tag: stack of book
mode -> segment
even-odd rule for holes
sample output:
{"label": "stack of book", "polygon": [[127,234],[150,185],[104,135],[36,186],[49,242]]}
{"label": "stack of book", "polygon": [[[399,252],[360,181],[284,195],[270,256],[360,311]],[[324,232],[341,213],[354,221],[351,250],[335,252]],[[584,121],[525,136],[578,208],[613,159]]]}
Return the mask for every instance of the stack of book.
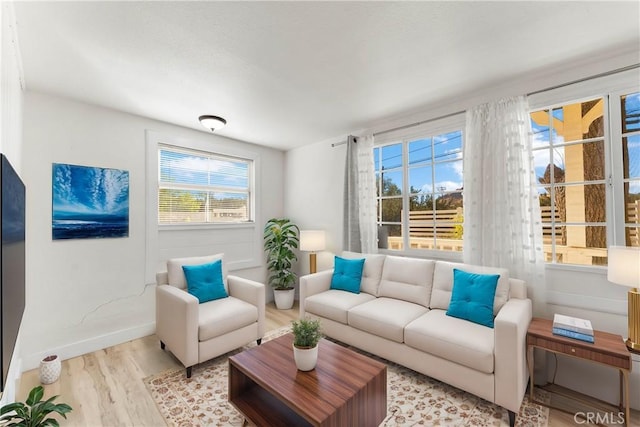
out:
{"label": "stack of book", "polygon": [[552,334],[559,335],[592,343],[594,343],[594,335],[592,326],[589,320],[577,318],[558,314],[554,315]]}

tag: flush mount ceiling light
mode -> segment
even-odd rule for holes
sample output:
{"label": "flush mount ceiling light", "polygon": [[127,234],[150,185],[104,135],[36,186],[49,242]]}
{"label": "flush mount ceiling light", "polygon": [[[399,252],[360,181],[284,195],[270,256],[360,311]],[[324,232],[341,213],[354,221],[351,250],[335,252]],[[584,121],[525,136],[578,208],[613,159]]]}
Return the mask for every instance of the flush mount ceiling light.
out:
{"label": "flush mount ceiling light", "polygon": [[227,122],[224,118],[218,116],[210,115],[203,115],[199,117],[199,120],[204,127],[211,130],[212,132],[225,126]]}

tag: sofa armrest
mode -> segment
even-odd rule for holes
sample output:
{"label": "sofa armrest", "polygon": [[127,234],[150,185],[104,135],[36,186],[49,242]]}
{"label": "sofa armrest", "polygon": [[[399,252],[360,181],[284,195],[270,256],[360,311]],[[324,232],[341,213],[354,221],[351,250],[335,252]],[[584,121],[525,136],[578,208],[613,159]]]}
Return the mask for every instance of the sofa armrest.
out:
{"label": "sofa armrest", "polygon": [[188,368],[198,363],[198,320],[199,302],[196,297],[181,289],[168,285],[159,285],[156,289],[156,334],[161,341],[168,346],[169,350]]}
{"label": "sofa armrest", "polygon": [[236,298],[240,299],[257,307],[258,311],[258,337],[262,338],[264,335],[266,325],[265,316],[265,285],[255,281],[236,276],[230,275],[226,277],[229,289],[229,295]]}
{"label": "sofa armrest", "polygon": [[330,289],[331,281],[333,274],[333,269],[302,276],[300,277],[299,298],[299,315],[300,319],[305,318],[305,302],[306,298],[318,293],[326,291]]}
{"label": "sofa armrest", "polygon": [[494,325],[495,331],[495,382],[494,386],[495,402],[511,411],[518,413],[523,398],[527,387],[528,373],[526,358],[526,337],[528,328],[532,318],[532,303],[530,299],[524,299],[512,298],[502,307],[495,319]]}
{"label": "sofa armrest", "polygon": [[156,281],[157,285],[164,285],[169,283],[168,280],[168,272],[158,272],[160,273],[156,273]]}

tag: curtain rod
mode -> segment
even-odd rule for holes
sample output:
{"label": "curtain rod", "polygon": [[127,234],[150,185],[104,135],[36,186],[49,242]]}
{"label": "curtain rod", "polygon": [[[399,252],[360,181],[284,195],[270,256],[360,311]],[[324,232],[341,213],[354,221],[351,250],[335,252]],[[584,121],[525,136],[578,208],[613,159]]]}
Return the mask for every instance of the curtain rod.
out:
{"label": "curtain rod", "polygon": [[[594,75],[543,89],[527,93],[526,96],[529,96],[561,88],[575,84],[580,83],[598,78],[607,76],[638,68],[640,68],[640,63],[634,64]],[[466,112],[466,110],[459,111],[432,118],[409,124],[373,133],[374,136],[385,134],[395,131],[417,126],[461,114]],[[346,141],[331,144],[332,147],[346,144]]]}

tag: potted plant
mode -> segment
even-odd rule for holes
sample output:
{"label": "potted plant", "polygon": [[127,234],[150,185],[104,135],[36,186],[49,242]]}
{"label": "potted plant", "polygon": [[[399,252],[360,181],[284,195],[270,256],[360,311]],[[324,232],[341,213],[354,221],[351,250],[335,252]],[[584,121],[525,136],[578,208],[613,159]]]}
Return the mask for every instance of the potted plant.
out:
{"label": "potted plant", "polygon": [[53,383],[58,380],[61,373],[61,363],[60,358],[56,355],[48,355],[41,360],[39,368],[39,377],[42,384],[49,384]]}
{"label": "potted plant", "polygon": [[57,413],[66,419],[66,414],[72,410],[70,406],[64,403],[58,404],[53,403],[55,399],[60,397],[56,395],[43,402],[44,388],[38,385],[31,390],[25,403],[21,402],[10,403],[0,408],[0,425],[7,426],[41,427],[48,426],[59,427],[58,421],[53,418],[45,418],[52,413]]}
{"label": "potted plant", "polygon": [[267,268],[269,272],[268,282],[274,289],[274,298],[278,309],[289,309],[293,306],[294,298],[294,287],[296,276],[292,270],[293,262],[297,261],[297,256],[293,249],[298,248],[299,238],[299,227],[286,218],[272,218],[266,224],[264,230],[264,249],[267,253]]}
{"label": "potted plant", "polygon": [[294,360],[298,369],[302,371],[309,371],[315,368],[317,362],[318,352],[318,343],[322,337],[320,326],[320,321],[317,319],[312,320],[308,319],[302,319],[292,322],[292,330],[294,338],[293,343]]}

